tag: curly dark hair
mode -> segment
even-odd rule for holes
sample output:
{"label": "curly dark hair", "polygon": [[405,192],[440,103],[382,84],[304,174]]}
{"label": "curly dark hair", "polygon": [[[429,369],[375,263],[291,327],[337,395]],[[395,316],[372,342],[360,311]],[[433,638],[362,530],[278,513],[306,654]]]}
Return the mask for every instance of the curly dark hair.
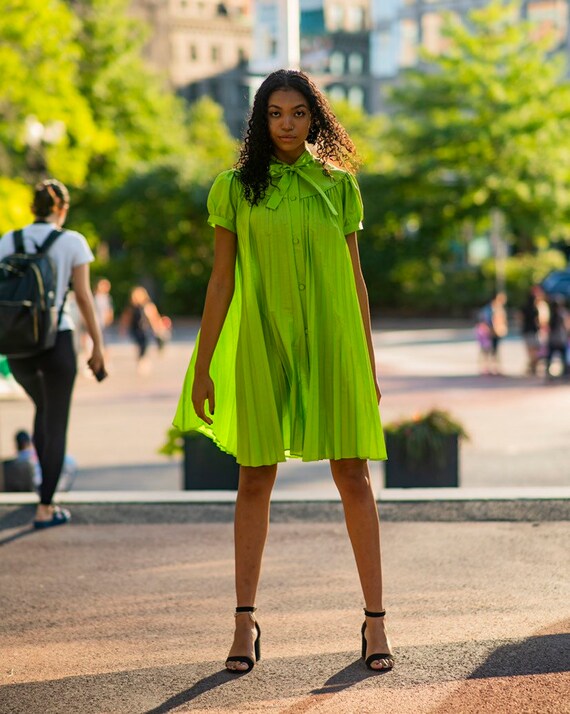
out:
{"label": "curly dark hair", "polygon": [[306,140],[315,147],[316,158],[322,163],[325,174],[327,160],[354,173],[357,166],[356,151],[354,145],[347,132],[338,121],[332,111],[326,98],[309,77],[301,71],[280,69],[270,74],[263,82],[256,93],[236,168],[243,187],[246,200],[252,205],[256,205],[263,198],[270,182],[269,167],[273,152],[273,147],[269,132],[267,111],[269,99],[273,92],[283,89],[293,89],[299,91],[308,102],[311,118],[310,132]]}

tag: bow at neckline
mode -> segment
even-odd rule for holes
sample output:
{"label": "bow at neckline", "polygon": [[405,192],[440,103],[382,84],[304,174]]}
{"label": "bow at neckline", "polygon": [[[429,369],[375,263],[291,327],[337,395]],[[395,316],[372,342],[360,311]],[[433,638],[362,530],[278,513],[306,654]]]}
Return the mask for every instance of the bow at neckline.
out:
{"label": "bow at neckline", "polygon": [[266,207],[272,210],[277,209],[281,202],[286,196],[293,182],[293,177],[295,174],[314,188],[323,199],[333,216],[339,216],[337,211],[321,187],[310,175],[303,170],[314,163],[314,157],[306,150],[295,163],[291,164],[275,161],[270,164],[269,171],[271,178],[278,181],[278,182],[267,202]]}

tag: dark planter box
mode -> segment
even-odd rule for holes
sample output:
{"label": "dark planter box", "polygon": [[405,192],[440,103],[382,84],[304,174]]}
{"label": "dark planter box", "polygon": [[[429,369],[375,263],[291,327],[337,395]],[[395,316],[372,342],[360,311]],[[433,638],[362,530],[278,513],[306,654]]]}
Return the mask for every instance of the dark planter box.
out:
{"label": "dark planter box", "polygon": [[404,438],[386,434],[386,443],[388,455],[388,460],[384,462],[385,466],[385,488],[459,487],[459,440],[457,435],[451,435],[443,437],[442,449],[437,453],[429,451],[422,460],[411,460],[407,457]]}
{"label": "dark planter box", "polygon": [[238,490],[239,466],[234,457],[220,450],[211,439],[199,433],[195,432],[184,437],[184,490]]}

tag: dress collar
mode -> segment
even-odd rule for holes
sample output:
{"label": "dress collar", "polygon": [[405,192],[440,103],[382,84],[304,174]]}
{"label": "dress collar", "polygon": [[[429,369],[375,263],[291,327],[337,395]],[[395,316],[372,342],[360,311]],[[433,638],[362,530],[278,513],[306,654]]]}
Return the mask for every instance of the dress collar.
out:
{"label": "dress collar", "polygon": [[314,156],[306,149],[297,160],[291,165],[274,158],[269,168],[270,177],[278,181],[267,202],[266,206],[268,209],[275,210],[286,196],[292,184],[293,178],[295,174],[302,180],[309,184],[322,198],[333,216],[337,216],[338,213],[323,189],[319,184],[306,170],[310,167],[318,163]]}

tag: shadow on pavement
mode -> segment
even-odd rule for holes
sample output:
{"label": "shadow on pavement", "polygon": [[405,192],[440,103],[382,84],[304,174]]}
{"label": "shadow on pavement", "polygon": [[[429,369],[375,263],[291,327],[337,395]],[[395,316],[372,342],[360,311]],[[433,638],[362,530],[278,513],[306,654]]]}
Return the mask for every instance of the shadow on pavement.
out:
{"label": "shadow on pavement", "polygon": [[6,513],[0,516],[0,531],[17,528],[23,526],[28,526],[33,519],[35,511],[35,505],[26,505],[16,508],[10,507],[10,510]]}
{"label": "shadow on pavement", "polygon": [[313,690],[312,694],[316,695],[339,692],[364,680],[371,678],[376,678],[379,676],[384,676],[388,674],[389,670],[375,671],[368,670],[361,659],[359,659],[337,672],[326,681],[322,687]]}
{"label": "shadow on pavement", "polygon": [[0,539],[0,547],[7,545],[26,536],[32,535],[37,532],[32,525],[23,528],[15,533],[11,535]]}
{"label": "shadow on pavement", "polygon": [[[567,695],[567,683],[565,673],[570,671],[570,633],[533,636],[519,642],[501,645],[489,654],[486,660],[467,677],[456,691],[440,703],[430,714],[447,714],[454,712],[465,714],[495,714],[499,711],[503,714],[519,714],[523,712],[567,711],[559,707]],[[559,623],[564,626],[569,623]]]}
{"label": "shadow on pavement", "polygon": [[[368,671],[360,659],[354,660],[354,653],[347,652],[265,660],[249,674],[233,675],[219,669],[219,663],[206,662],[109,672],[0,686],[0,700],[11,714],[78,712],[89,714],[112,712],[116,714],[167,714],[202,696],[201,708],[228,710],[246,702],[249,708],[262,701],[283,702],[282,714],[302,714],[334,700],[339,693],[351,687],[366,688],[373,697],[375,689],[407,689],[415,685],[432,686],[455,681],[460,687],[430,712],[434,714],[473,712],[510,712],[516,709],[501,709],[491,695],[499,690],[512,699],[540,702],[558,694],[552,688],[568,669],[570,636],[566,634],[548,634],[510,642],[459,642],[399,649],[396,653],[396,667],[392,672],[378,673]],[[495,708],[485,709],[485,692]],[[518,711],[530,711],[522,706]]]}
{"label": "shadow on pavement", "polygon": [[146,711],[145,714],[165,714],[194,699],[205,692],[212,690],[233,680],[238,679],[243,675],[230,674],[224,669],[212,675],[207,676],[195,683],[192,687],[173,696],[158,706]]}
{"label": "shadow on pavement", "polygon": [[[443,391],[456,389],[471,390],[481,392],[512,389],[516,390],[545,389],[548,385],[544,380],[536,377],[501,375],[496,376],[471,374],[446,376],[436,375],[417,375],[409,374],[403,375],[383,374],[382,381],[386,394],[415,393],[428,390],[439,390]],[[561,381],[560,385],[569,384]]]}
{"label": "shadow on pavement", "polygon": [[531,637],[521,642],[504,645],[498,648],[470,675],[469,679],[478,679],[496,677],[507,677],[537,674],[561,673],[570,671],[570,633],[564,633]]}

